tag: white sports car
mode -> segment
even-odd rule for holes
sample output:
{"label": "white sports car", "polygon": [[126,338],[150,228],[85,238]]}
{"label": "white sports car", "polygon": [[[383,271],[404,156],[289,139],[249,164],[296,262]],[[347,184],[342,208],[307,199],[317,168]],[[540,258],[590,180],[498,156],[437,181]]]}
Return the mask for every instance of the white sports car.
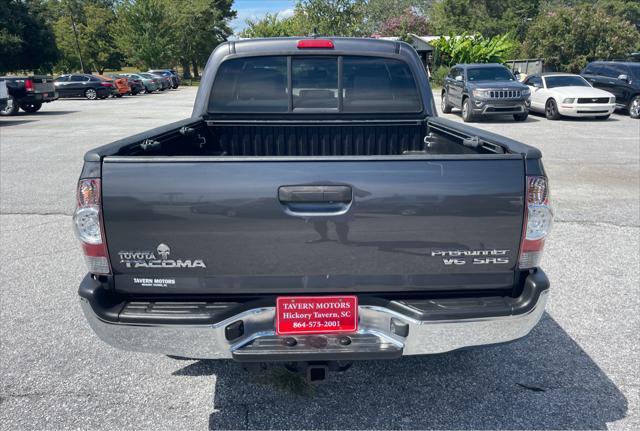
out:
{"label": "white sports car", "polygon": [[545,73],[528,76],[523,83],[531,88],[531,94],[529,98],[530,106],[530,111],[544,113],[547,119],[554,120],[560,119],[562,116],[579,117],[589,116],[604,120],[609,118],[610,114],[616,109],[615,96],[609,92],[592,87],[589,82],[579,75],[560,73]]}

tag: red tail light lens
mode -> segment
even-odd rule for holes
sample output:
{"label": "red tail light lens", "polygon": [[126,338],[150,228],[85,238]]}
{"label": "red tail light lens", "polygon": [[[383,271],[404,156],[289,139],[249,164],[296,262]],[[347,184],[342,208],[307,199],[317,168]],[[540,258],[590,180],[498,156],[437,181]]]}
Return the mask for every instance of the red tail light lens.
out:
{"label": "red tail light lens", "polygon": [[101,82],[100,85],[106,87],[111,87],[113,86],[112,83],[108,82]]}
{"label": "red tail light lens", "polygon": [[523,234],[519,259],[519,269],[529,269],[538,266],[542,256],[545,240],[551,229],[553,220],[553,210],[550,204],[548,183],[546,177],[534,176],[528,176],[526,196],[527,200],[527,206],[524,219]]}
{"label": "red tail light lens", "polygon": [[76,235],[81,242],[86,264],[90,273],[99,274],[111,274],[106,244],[104,240],[103,231],[104,233],[101,209],[101,184],[100,179],[83,179],[78,182],[77,199],[77,206],[73,218],[73,224]]}
{"label": "red tail light lens", "polygon": [[24,81],[25,83],[25,90],[28,91],[33,91],[35,90],[33,82],[31,79],[28,79]]}
{"label": "red tail light lens", "polygon": [[323,39],[310,39],[306,40],[299,40],[297,44],[297,49],[333,49],[334,45],[331,40]]}

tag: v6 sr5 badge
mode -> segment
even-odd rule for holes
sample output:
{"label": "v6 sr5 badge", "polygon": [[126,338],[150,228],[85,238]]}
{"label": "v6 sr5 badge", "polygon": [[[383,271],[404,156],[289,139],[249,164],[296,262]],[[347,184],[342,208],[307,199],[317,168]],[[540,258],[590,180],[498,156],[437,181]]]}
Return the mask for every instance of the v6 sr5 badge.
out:
{"label": "v6 sr5 badge", "polygon": [[451,265],[456,265],[458,266],[470,264],[475,265],[500,264],[509,264],[510,260],[507,256],[510,250],[502,249],[493,249],[489,250],[447,250],[431,251],[431,257],[438,257],[442,258],[443,264],[448,266]]}
{"label": "v6 sr5 badge", "polygon": [[120,259],[120,263],[129,268],[206,268],[205,262],[201,259],[188,258],[190,259],[178,258],[176,259],[171,257],[171,249],[167,244],[161,243],[157,246],[155,251],[119,251],[118,254]]}

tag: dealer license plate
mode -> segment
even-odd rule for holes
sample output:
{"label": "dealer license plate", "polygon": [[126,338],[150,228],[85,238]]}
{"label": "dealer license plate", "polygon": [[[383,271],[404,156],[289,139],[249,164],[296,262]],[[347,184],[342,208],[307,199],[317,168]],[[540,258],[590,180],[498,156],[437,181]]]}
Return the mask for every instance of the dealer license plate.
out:
{"label": "dealer license plate", "polygon": [[278,297],[276,304],[276,331],[278,335],[308,334],[343,333],[356,332],[358,323],[358,301],[356,296],[318,296],[310,297]]}

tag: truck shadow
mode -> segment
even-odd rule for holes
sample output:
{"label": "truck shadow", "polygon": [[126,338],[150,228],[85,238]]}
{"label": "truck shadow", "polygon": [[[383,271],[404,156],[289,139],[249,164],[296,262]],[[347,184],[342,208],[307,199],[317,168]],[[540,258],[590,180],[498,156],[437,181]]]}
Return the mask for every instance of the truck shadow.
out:
{"label": "truck shadow", "polygon": [[209,421],[210,429],[494,429],[607,429],[607,423],[624,418],[628,407],[627,400],[610,379],[551,317],[547,314],[527,338],[510,344],[422,357],[407,357],[395,362],[374,361],[357,363],[345,373],[331,375],[326,383],[301,391],[297,383],[274,381],[271,377],[257,380],[231,361],[198,361],[179,370],[174,374],[185,376],[215,375],[216,380],[213,406]]}

